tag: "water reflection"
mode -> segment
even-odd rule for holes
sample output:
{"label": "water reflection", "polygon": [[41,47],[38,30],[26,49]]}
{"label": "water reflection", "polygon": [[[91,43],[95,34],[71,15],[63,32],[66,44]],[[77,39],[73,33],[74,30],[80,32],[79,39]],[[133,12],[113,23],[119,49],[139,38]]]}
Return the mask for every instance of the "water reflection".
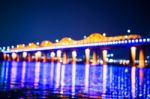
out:
{"label": "water reflection", "polygon": [[65,82],[64,83],[65,74],[64,76],[65,72],[65,65],[62,65],[61,74],[61,83],[60,81],[61,86],[60,90],[60,94],[64,94],[63,93]]}
{"label": "water reflection", "polygon": [[26,62],[23,62],[22,65],[22,69],[21,82],[21,87],[24,87],[25,78],[26,68]]}
{"label": "water reflection", "polygon": [[108,70],[106,65],[104,65],[103,68],[103,81],[102,85],[103,89],[102,88],[103,92],[102,90],[103,95],[106,95],[107,87],[107,70]]}
{"label": "water reflection", "polygon": [[[14,62],[13,60],[11,67],[12,65],[11,70],[10,84],[11,82],[10,87],[10,88],[14,88],[16,82],[17,72],[17,62]],[[19,77],[18,76],[18,78],[19,78]]]}
{"label": "water reflection", "polygon": [[132,67],[131,72],[131,84],[132,82],[131,87],[132,97],[135,98],[136,96],[136,67]]}
{"label": "water reflection", "polygon": [[[34,81],[34,87],[37,88],[38,88],[39,82],[40,76],[39,78],[40,74],[40,62],[36,62],[35,65],[35,72],[34,76],[35,74]],[[42,73],[43,73],[43,72],[42,71]]]}
{"label": "water reflection", "polygon": [[128,98],[142,98],[140,99],[150,98],[150,85],[149,87],[150,81],[150,68],[144,68],[116,66],[96,66],[77,64],[71,64],[63,65],[60,63],[56,63],[30,62],[16,62],[4,61],[0,67],[0,90],[8,91],[11,90],[22,90],[20,91],[14,91],[18,93],[17,94],[21,92],[23,93],[17,97],[32,97],[45,98],[50,96],[48,95],[51,95],[58,94],[54,96],[63,97],[67,97],[71,96],[71,98],[79,97],[88,98],[105,98],[103,99],[117,98],[121,99]]}
{"label": "water reflection", "polygon": [[61,71],[60,70],[61,64],[59,63],[56,64],[55,75],[56,79],[55,80],[55,88],[58,89],[60,85],[60,73]]}
{"label": "water reflection", "polygon": [[85,67],[85,75],[84,84],[85,84],[84,88],[84,92],[87,93],[88,93],[89,88],[88,90],[89,86],[89,64],[86,64]]}

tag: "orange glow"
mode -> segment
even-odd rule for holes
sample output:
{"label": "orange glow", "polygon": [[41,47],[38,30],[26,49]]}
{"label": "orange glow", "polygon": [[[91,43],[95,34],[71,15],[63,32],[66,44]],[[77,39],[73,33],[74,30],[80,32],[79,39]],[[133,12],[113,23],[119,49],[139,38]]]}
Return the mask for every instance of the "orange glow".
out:
{"label": "orange glow", "polygon": [[98,64],[97,51],[95,49],[93,52],[93,61],[92,65],[97,65]]}
{"label": "orange glow", "polygon": [[23,52],[23,58],[26,58],[27,56],[27,52]]}
{"label": "orange glow", "polygon": [[136,67],[132,67],[131,72],[131,84],[132,86],[131,87],[132,97],[136,97]]}
{"label": "orange glow", "polygon": [[42,54],[39,50],[38,52],[35,53],[35,57],[38,58],[40,58]]}
{"label": "orange glow", "polygon": [[142,68],[145,66],[145,59],[144,50],[142,49],[140,49],[139,56],[139,67]]}
{"label": "orange glow", "polygon": [[51,57],[55,57],[55,53],[53,52],[51,52]]}
{"label": "orange glow", "polygon": [[41,47],[45,47],[52,46],[52,42],[51,42],[47,40],[46,41],[42,41],[40,44]]}
{"label": "orange glow", "polygon": [[131,60],[132,58],[131,62],[132,60],[132,65],[135,66],[136,54],[136,47],[132,46],[134,47],[131,47]]}
{"label": "orange glow", "polygon": [[68,62],[68,54],[65,50],[63,53],[63,64],[67,64]]}
{"label": "orange glow", "polygon": [[103,50],[102,52],[103,64],[104,65],[108,64],[107,63],[107,59],[108,61],[107,56],[107,50]]}
{"label": "orange glow", "polygon": [[17,54],[16,53],[12,53],[12,58],[14,61],[17,57]]}
{"label": "orange glow", "polygon": [[73,50],[72,53],[72,63],[75,64],[76,62],[76,58],[77,54],[76,50]]}
{"label": "orange glow", "polygon": [[115,41],[118,40],[125,40],[129,39],[127,40],[131,39],[140,38],[142,37],[139,35],[134,34],[128,35],[113,36],[111,37],[101,35],[103,34],[98,33],[94,33],[81,40],[74,40],[69,37],[65,37],[61,39],[61,40],[56,43],[53,43],[47,40],[41,42],[39,46],[32,42],[25,46],[25,44],[18,44],[16,48],[10,49],[13,50],[25,49],[34,48],[42,47],[55,46],[67,45],[80,44],[88,43],[101,42]]}
{"label": "orange glow", "polygon": [[26,46],[27,50],[29,48],[37,48],[38,46],[34,43],[30,43]]}
{"label": "orange glow", "polygon": [[73,44],[75,41],[68,37],[65,37],[63,38],[58,42],[54,44],[54,46],[61,45],[66,45]]}
{"label": "orange glow", "polygon": [[62,54],[61,50],[57,50],[57,59],[59,63],[61,60],[61,52]]}
{"label": "orange glow", "polygon": [[85,50],[85,63],[88,64],[89,64],[90,60],[90,49],[88,48],[86,49]]}
{"label": "orange glow", "polygon": [[5,60],[7,59],[7,54],[3,54],[4,61]]}

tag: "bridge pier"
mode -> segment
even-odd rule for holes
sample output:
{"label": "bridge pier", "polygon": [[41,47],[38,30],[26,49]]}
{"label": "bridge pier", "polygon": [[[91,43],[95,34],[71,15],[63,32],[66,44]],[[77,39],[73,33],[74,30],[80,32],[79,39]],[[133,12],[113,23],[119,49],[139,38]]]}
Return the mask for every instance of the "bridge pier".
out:
{"label": "bridge pier", "polygon": [[31,62],[32,60],[32,54],[31,53],[27,53],[27,58],[28,62]]}
{"label": "bridge pier", "polygon": [[7,57],[9,56],[6,56],[10,54],[5,54],[4,52],[3,57],[4,58],[2,59],[7,60]]}
{"label": "bridge pier", "polygon": [[11,59],[11,55],[10,54],[6,54],[7,56],[6,60],[10,61]]}
{"label": "bridge pier", "polygon": [[47,52],[43,53],[43,62],[47,62],[47,53],[45,53]]}
{"label": "bridge pier", "polygon": [[55,52],[51,51],[53,52],[50,52],[50,57],[51,55],[50,61],[53,62],[54,62],[55,58],[54,60],[55,56]]}
{"label": "bridge pier", "polygon": [[17,52],[16,54],[15,52],[11,54],[12,59],[14,62],[17,58]]}
{"label": "bridge pier", "polygon": [[97,50],[93,50],[93,58],[92,65],[97,65],[98,63],[98,59]]}
{"label": "bridge pier", "polygon": [[18,52],[16,59],[17,62],[19,62],[21,58],[21,56]]}
{"label": "bridge pier", "polygon": [[67,64],[68,62],[68,55],[67,51],[64,51],[63,54],[63,64]]}
{"label": "bridge pier", "polygon": [[141,67],[141,68],[145,66],[145,56],[144,49],[140,48],[139,55],[139,67]]}
{"label": "bridge pier", "polygon": [[61,62],[61,55],[62,51],[61,50],[57,50],[56,54],[57,52],[57,62]]}
{"label": "bridge pier", "polygon": [[22,55],[23,61],[26,61],[27,59],[28,52],[27,54],[27,52],[23,52]]}
{"label": "bridge pier", "polygon": [[133,66],[135,66],[136,54],[136,49],[138,49],[134,46],[130,48],[130,64]]}
{"label": "bridge pier", "polygon": [[107,50],[103,49],[105,50],[102,50],[102,55],[103,65],[107,65]]}
{"label": "bridge pier", "polygon": [[37,62],[41,60],[42,53],[39,51],[35,53],[35,61]]}
{"label": "bridge pier", "polygon": [[73,50],[72,53],[72,64],[76,64],[76,58],[77,54],[76,50]]}
{"label": "bridge pier", "polygon": [[9,61],[11,60],[11,58],[10,54],[8,54],[4,53],[3,55],[3,59]]}
{"label": "bridge pier", "polygon": [[90,49],[88,48],[86,49],[85,50],[85,64],[89,64],[90,62]]}

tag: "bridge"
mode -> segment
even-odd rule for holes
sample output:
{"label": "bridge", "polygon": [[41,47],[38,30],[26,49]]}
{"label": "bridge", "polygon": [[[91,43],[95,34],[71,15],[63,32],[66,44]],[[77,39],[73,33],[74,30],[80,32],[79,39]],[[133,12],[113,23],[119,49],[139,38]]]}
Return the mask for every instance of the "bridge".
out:
{"label": "bridge", "polygon": [[[107,63],[107,51],[112,49],[123,48],[129,48],[130,50],[130,64],[133,66],[135,66],[136,54],[137,49],[139,49],[139,65],[140,67],[144,67],[145,65],[145,54],[144,49],[149,48],[150,46],[150,38],[143,38],[139,35],[135,34],[126,35],[116,36],[107,37],[109,36],[103,36],[102,34],[98,33],[94,33],[81,40],[73,40],[73,39],[69,37],[65,37],[63,38],[59,41],[55,43],[51,43],[53,42],[47,40],[43,41],[38,45],[32,42],[27,45],[23,44],[18,44],[16,47],[6,51],[3,51],[3,54],[4,60],[13,60],[17,61],[24,60],[30,61],[34,60],[37,61],[41,61],[45,62],[49,60],[53,62],[54,61],[62,62],[63,64],[67,64],[69,60],[69,54],[67,53],[71,52],[71,60],[73,64],[75,64],[77,59],[77,51],[82,50],[84,51],[85,59],[84,59],[86,64],[90,64],[90,53],[92,53],[92,63],[93,65],[97,65],[98,63],[98,52],[101,51],[102,53],[102,60],[104,65],[108,64]],[[50,58],[48,60],[48,53],[50,54]]]}

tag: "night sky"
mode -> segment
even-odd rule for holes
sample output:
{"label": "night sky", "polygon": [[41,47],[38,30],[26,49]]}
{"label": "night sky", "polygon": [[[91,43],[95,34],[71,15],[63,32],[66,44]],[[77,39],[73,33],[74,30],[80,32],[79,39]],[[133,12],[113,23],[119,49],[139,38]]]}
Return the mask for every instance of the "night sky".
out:
{"label": "night sky", "polygon": [[150,36],[150,9],[148,1],[144,0],[40,0],[42,1],[36,0],[17,0],[19,1],[11,0],[0,0],[0,46],[9,45],[15,45],[19,43],[24,43],[26,44],[32,42],[39,42],[43,40],[49,40],[53,42],[57,39],[67,36],[72,38],[76,40],[82,39],[84,35],[88,35],[94,32],[106,33],[109,36],[117,35],[122,34],[127,34],[127,29],[131,29],[131,32],[134,33],[140,34],[145,37],[146,36]]}

